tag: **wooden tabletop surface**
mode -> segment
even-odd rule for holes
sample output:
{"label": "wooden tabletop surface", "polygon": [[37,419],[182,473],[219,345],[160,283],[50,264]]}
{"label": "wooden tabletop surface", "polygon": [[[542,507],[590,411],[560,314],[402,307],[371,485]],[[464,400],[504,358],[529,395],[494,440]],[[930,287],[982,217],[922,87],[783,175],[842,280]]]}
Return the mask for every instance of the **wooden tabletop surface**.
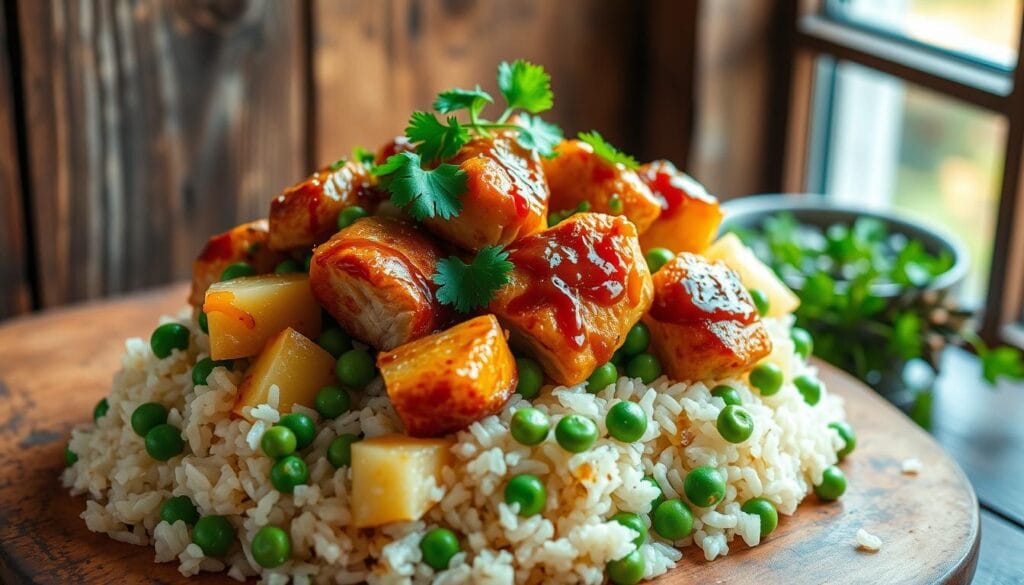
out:
{"label": "wooden tabletop surface", "polygon": [[[115,320],[104,323],[82,318],[82,308],[63,309],[35,317],[0,323],[0,433],[17,433],[19,450],[45,445],[56,454],[72,421],[86,417],[101,390],[116,367],[124,335],[146,335],[159,314],[172,312],[183,304],[184,288],[180,286],[116,300],[118,309]],[[947,357],[945,377],[939,381],[935,402],[934,435],[972,479],[981,502],[982,541],[975,583],[1024,583],[1024,489],[1024,427],[1017,420],[1024,412],[1024,385],[1003,385],[993,391],[981,384],[975,359],[963,352],[951,352]],[[37,399],[59,402],[59,410],[68,412],[49,426],[19,415],[34,405],[19,403],[26,398],[14,390],[32,382],[33,371],[44,372],[59,365],[64,383],[59,386],[52,377],[43,375]],[[116,337],[118,341],[84,351],[55,355],[47,355],[42,350],[61,346],[99,337]],[[804,510],[797,517],[825,523],[835,511],[827,507]],[[879,472],[869,461],[852,458],[851,478]],[[74,507],[61,502],[60,491],[51,487],[48,491],[58,507]],[[81,393],[67,392],[66,380],[73,380],[83,388]],[[39,334],[39,330],[54,331],[59,323],[62,333],[58,339]],[[931,511],[940,518],[946,511],[938,500]],[[0,490],[10,486],[10,474],[1,474]],[[775,537],[781,540],[793,534],[783,526]],[[0,444],[2,459],[13,460],[13,454]],[[871,395],[867,407],[876,408],[877,397]],[[745,555],[741,550],[732,562],[741,563]],[[916,438],[918,432],[911,427],[904,432]],[[787,546],[774,556],[785,559]],[[102,327],[102,335],[84,333]],[[845,508],[856,508],[852,498]],[[702,570],[706,571],[721,564],[713,563]],[[79,506],[82,502],[63,498]]]}

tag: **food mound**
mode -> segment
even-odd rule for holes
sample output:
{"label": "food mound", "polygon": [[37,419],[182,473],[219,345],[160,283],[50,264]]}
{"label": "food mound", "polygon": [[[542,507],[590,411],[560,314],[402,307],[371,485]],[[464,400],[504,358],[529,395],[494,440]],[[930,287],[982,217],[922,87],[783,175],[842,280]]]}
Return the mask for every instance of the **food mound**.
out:
{"label": "food mound", "polygon": [[433,113],[415,112],[405,132],[373,154],[362,151],[318,171],[272,200],[268,217],[212,237],[194,263],[190,308],[162,320],[149,341],[130,339],[109,396],[96,407],[93,423],[73,430],[63,482],[73,493],[89,495],[83,517],[89,529],[132,544],[154,546],[157,563],[174,561],[186,577],[205,570],[268,583],[635,583],[670,571],[693,544],[711,561],[738,545],[757,546],[813,490],[822,502],[840,498],[847,482],[836,464],[856,443],[839,398],[828,393],[809,364],[811,336],[792,325],[798,298],[733,235],[715,239],[721,217],[717,200],[666,160],[641,165],[591,131],[571,140],[536,114],[552,107],[550,80],[541,67],[521,61],[500,65],[497,84],[508,106],[494,122],[482,117],[494,97],[481,90],[450,90],[438,96]]}

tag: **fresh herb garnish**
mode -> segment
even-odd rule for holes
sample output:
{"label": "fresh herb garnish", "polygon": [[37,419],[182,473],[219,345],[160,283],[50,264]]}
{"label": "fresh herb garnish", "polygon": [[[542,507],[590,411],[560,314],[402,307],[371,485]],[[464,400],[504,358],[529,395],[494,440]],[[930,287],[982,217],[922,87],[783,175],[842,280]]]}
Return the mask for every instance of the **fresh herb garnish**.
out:
{"label": "fresh herb garnish", "polygon": [[607,161],[614,164],[619,163],[630,169],[635,170],[639,168],[639,162],[633,157],[617,149],[605,140],[598,131],[594,130],[590,132],[579,132],[578,139],[592,146],[596,154]]}
{"label": "fresh herb garnish", "polygon": [[441,287],[437,291],[437,298],[442,304],[451,305],[460,313],[468,313],[477,309],[487,306],[500,288],[508,283],[508,274],[514,267],[508,259],[509,255],[499,247],[488,245],[480,249],[471,263],[467,264],[455,256],[440,260],[432,280]]}
{"label": "fresh herb garnish", "polygon": [[542,67],[523,60],[518,60],[511,64],[503,62],[499,65],[497,78],[499,89],[505,98],[508,105],[498,122],[506,121],[514,109],[519,108],[534,114],[553,108],[553,93],[550,86],[550,77]]}
{"label": "fresh herb garnish", "polygon": [[468,111],[471,120],[475,121],[477,117],[484,107],[495,100],[478,86],[473,90],[468,90],[456,88],[440,93],[433,103],[433,108],[440,113],[449,113],[464,109]]}
{"label": "fresh herb garnish", "polygon": [[429,162],[453,157],[458,151],[469,139],[468,129],[461,125],[455,116],[448,116],[446,125],[438,120],[434,114],[418,111],[413,113],[405,131],[406,135],[412,143],[418,143],[417,151],[425,160]]}
{"label": "fresh herb garnish", "polygon": [[460,195],[466,190],[467,175],[454,164],[441,164],[431,170],[423,169],[420,154],[409,152],[402,152],[389,157],[385,163],[375,167],[372,172],[379,177],[382,185],[389,191],[393,204],[405,209],[417,220],[438,216],[445,220],[457,215],[461,209]]}
{"label": "fresh herb garnish", "polygon": [[375,164],[376,157],[374,153],[360,146],[356,146],[353,151],[353,159],[360,162],[366,166],[372,168]]}

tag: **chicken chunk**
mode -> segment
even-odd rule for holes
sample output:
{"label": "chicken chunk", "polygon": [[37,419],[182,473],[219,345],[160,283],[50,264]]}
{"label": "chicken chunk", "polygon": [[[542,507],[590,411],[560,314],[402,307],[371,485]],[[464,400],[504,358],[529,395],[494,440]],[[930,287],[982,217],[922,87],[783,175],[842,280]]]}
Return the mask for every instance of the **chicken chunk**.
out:
{"label": "chicken chunk", "polygon": [[381,146],[375,157],[375,164],[379,165],[384,163],[389,157],[402,152],[411,152],[415,151],[415,147],[405,135],[398,135],[390,141]]}
{"label": "chicken chunk", "polygon": [[438,236],[463,248],[475,251],[486,245],[506,245],[519,238],[545,229],[549,193],[537,153],[523,148],[507,136],[477,138],[466,144],[450,162],[459,166],[468,176],[466,192],[461,195],[462,208],[458,216],[446,220],[439,217],[425,219],[424,224]]}
{"label": "chicken chunk", "polygon": [[661,204],[661,213],[656,220],[639,238],[644,251],[656,247],[663,247],[676,252],[690,252],[699,253],[708,247],[717,232],[723,216],[716,198],[708,194],[705,188],[690,176],[680,171],[669,161],[660,160],[645,165],[639,170],[640,177],[649,187]]}
{"label": "chicken chunk", "polygon": [[596,154],[590,144],[577,140],[562,141],[556,150],[558,155],[551,159],[544,159],[543,166],[551,194],[549,208],[553,211],[575,210],[583,202],[588,203],[590,211],[614,215],[624,215],[636,225],[638,233],[643,233],[655,220],[661,212],[661,205],[649,188],[640,178],[636,172],[619,163],[611,163]]}
{"label": "chicken chunk", "polygon": [[284,254],[271,250],[268,246],[268,224],[266,220],[259,220],[243,224],[210,238],[199,255],[193,263],[191,291],[189,301],[194,307],[202,307],[206,292],[210,285],[220,280],[221,274],[228,265],[238,262],[247,262],[257,274],[271,273],[277,264],[288,257]]}
{"label": "chicken chunk", "polygon": [[276,250],[308,249],[326,240],[337,231],[338,216],[345,207],[359,205],[371,211],[381,196],[375,187],[377,181],[367,166],[359,162],[350,161],[339,165],[335,164],[317,171],[299,183],[290,187],[272,201],[269,215],[270,247]]}
{"label": "chicken chunk", "polygon": [[596,367],[608,361],[650,304],[653,295],[651,277],[639,246],[634,225],[624,218],[592,213],[580,213],[545,231],[519,240],[507,248],[514,266],[508,285],[499,290],[488,307],[511,332],[512,343],[538,359],[548,376],[560,384],[571,385],[585,380]]}
{"label": "chicken chunk", "polygon": [[431,280],[442,252],[429,237],[412,226],[397,220],[379,217],[366,217],[340,231],[328,241],[315,249],[310,268],[310,283],[313,294],[321,305],[353,336],[379,349],[388,350],[441,329],[449,321],[450,311],[436,299],[436,286]]}
{"label": "chicken chunk", "polygon": [[517,385],[517,371],[514,358],[506,341],[506,336],[494,315],[482,315],[440,332],[411,342],[379,355],[378,364],[393,406],[411,436],[420,437],[439,436],[465,429],[472,423],[497,412],[504,406]]}
{"label": "chicken chunk", "polygon": [[651,332],[651,345],[668,375],[678,381],[716,380],[746,371],[772,350],[772,344],[751,297],[735,273],[722,263],[711,263],[694,254],[682,253],[654,274],[654,299],[649,312],[644,319]]}

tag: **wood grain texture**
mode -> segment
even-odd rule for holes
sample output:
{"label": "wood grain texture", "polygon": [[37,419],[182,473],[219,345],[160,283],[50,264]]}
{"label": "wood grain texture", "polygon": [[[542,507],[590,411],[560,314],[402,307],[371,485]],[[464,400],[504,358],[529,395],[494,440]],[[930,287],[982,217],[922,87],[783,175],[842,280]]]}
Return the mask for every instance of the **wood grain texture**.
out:
{"label": "wood grain texture", "polygon": [[[323,164],[348,154],[355,145],[374,148],[403,131],[411,111],[428,108],[439,91],[452,87],[471,87],[478,83],[499,99],[494,76],[499,61],[522,58],[543,64],[553,78],[555,109],[545,116],[561,125],[568,135],[596,127],[612,142],[642,156],[685,157],[690,114],[687,107],[692,80],[685,55],[672,54],[678,48],[686,48],[693,25],[684,21],[689,10],[669,2],[505,0],[382,0],[375,2],[314,0],[317,158]],[[660,36],[649,42],[653,27]]]}
{"label": "wood grain texture", "polygon": [[24,226],[24,217],[19,159],[16,135],[15,104],[15,88],[12,73],[12,56],[7,49],[11,46],[11,23],[6,22],[6,13],[0,10],[0,319],[31,310],[31,294],[27,271],[28,256],[27,236]]}
{"label": "wood grain texture", "polygon": [[[0,577],[13,583],[184,583],[172,565],[153,565],[153,550],[119,543],[88,532],[79,516],[85,501],[67,496],[58,486],[62,448],[72,425],[88,421],[95,402],[105,394],[122,352],[124,336],[147,336],[159,316],[184,305],[185,287],[179,286],[164,291],[16,320],[0,328],[0,398],[8,409],[0,411],[0,456],[5,463],[0,481]],[[659,585],[693,583],[786,583],[790,585],[832,583],[968,583],[975,571],[980,533],[977,501],[965,476],[931,438],[882,399],[846,375],[824,365],[822,375],[829,388],[845,398],[850,420],[858,430],[858,449],[843,465],[851,485],[840,503],[822,504],[810,497],[793,517],[782,518],[779,529],[762,545],[753,549],[735,548],[727,557],[708,564],[692,546],[677,569],[657,581]],[[854,534],[861,527],[883,538],[883,549],[875,554],[857,551]],[[918,457],[925,466],[919,477],[900,474],[901,460]],[[200,583],[231,583],[226,576],[205,576]]]}
{"label": "wood grain texture", "polygon": [[274,190],[295,180],[306,168],[303,109],[305,90],[302,3],[265,0],[114,0],[99,2],[64,0],[17,0],[24,59],[24,90],[27,112],[29,181],[32,192],[42,305],[48,306],[161,283],[184,276],[194,255],[208,236],[242,221],[265,215]]}

